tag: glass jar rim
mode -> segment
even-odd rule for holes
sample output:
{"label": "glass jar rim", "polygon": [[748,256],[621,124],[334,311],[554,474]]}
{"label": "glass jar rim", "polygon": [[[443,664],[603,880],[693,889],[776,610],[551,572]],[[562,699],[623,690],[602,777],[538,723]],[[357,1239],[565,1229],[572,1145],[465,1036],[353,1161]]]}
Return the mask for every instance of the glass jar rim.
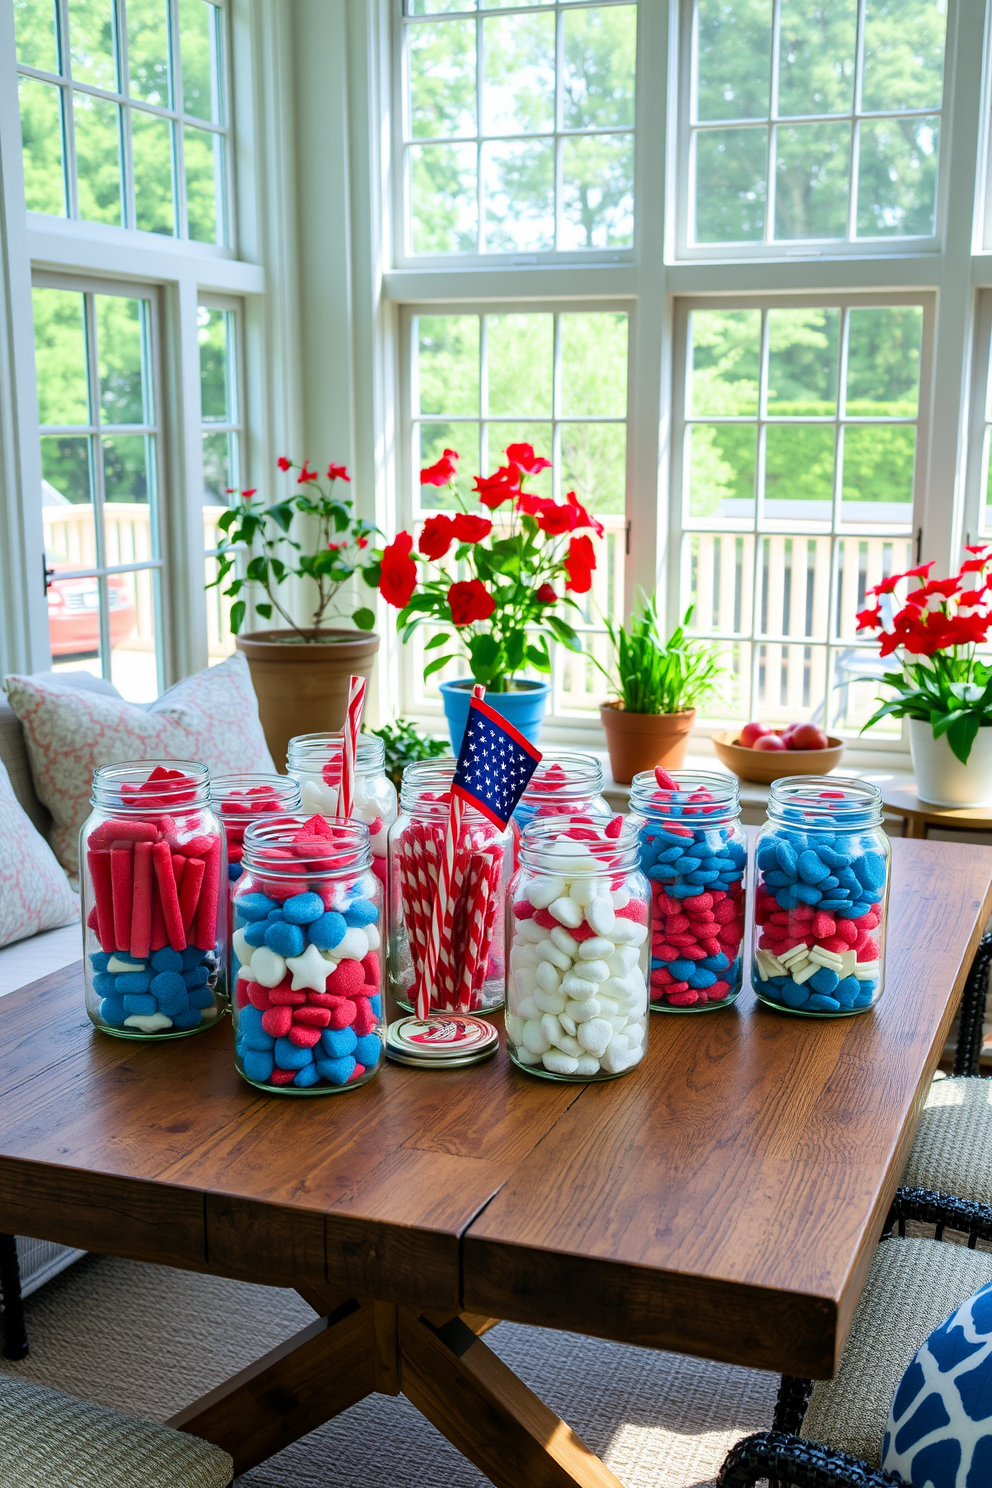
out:
{"label": "glass jar rim", "polygon": [[[629,872],[638,868],[640,856],[639,831],[630,818],[607,813],[577,812],[536,818],[525,826],[520,838],[519,855],[521,864],[548,873],[555,872],[554,864],[556,856],[566,856],[551,849],[560,842],[576,841],[580,845],[593,843],[595,850],[588,867],[568,868],[571,876],[586,874],[595,877]],[[606,836],[606,828],[619,820],[620,826],[616,836]],[[594,840],[587,836],[573,837],[572,833],[583,829],[597,833]]]}
{"label": "glass jar rim", "polygon": [[[153,759],[119,762],[97,767],[93,772],[90,804],[95,808],[109,808],[126,813],[155,813],[199,810],[210,806],[210,779],[208,767],[200,762],[177,759]],[[179,777],[172,775],[149,783],[149,778],[156,769],[181,772]]]}
{"label": "glass jar rim", "polygon": [[770,785],[767,812],[769,820],[787,823],[803,831],[829,831],[861,829],[881,825],[884,806],[879,788],[869,781],[848,777],[799,775],[781,778]]}
{"label": "glass jar rim", "polygon": [[[287,767],[300,769],[308,773],[319,773],[322,765],[342,755],[344,742],[344,730],[332,730],[296,736],[290,740],[287,750]],[[365,774],[381,771],[385,762],[385,741],[376,735],[364,733],[359,735],[355,764],[357,773]]]}
{"label": "glass jar rim", "polygon": [[[258,872],[268,878],[295,880],[301,877],[335,879],[354,875],[370,868],[372,861],[371,842],[368,824],[354,819],[324,818],[332,828],[333,836],[314,838],[313,853],[300,853],[300,844],[293,845],[294,838],[313,817],[302,814],[292,815],[281,813],[276,817],[264,818],[249,825],[245,831],[241,863],[243,869]],[[292,850],[292,858],[275,857],[288,849]]]}
{"label": "glass jar rim", "polygon": [[297,810],[301,805],[299,782],[293,777],[271,773],[232,773],[212,777],[209,784],[210,802],[213,810],[223,818],[225,810],[229,815],[262,817],[264,812],[244,812],[235,810],[220,797],[228,795],[246,802],[252,793],[260,794],[265,787],[280,797],[278,808],[279,813]]}
{"label": "glass jar rim", "polygon": [[[400,785],[400,811],[406,814],[429,815],[447,814],[450,800],[450,791],[457,763],[453,755],[445,755],[426,761],[413,762],[405,767],[402,773]],[[425,799],[425,796],[436,793],[448,797],[445,801]]]}
{"label": "glass jar rim", "polygon": [[[545,751],[521,797],[522,802],[542,801],[552,796],[557,800],[566,800],[600,793],[603,785],[603,767],[595,755],[579,751]],[[565,779],[548,784],[547,774],[557,766],[562,769]]]}
{"label": "glass jar rim", "polygon": [[[703,817],[716,822],[739,817],[741,810],[739,781],[734,776],[699,770],[668,772],[681,788],[668,792],[665,801],[655,798],[666,789],[658,784],[654,770],[640,772],[633,777],[630,793],[630,806],[632,810],[649,817],[679,816]],[[705,789],[709,794],[708,798],[693,799],[693,793]]]}

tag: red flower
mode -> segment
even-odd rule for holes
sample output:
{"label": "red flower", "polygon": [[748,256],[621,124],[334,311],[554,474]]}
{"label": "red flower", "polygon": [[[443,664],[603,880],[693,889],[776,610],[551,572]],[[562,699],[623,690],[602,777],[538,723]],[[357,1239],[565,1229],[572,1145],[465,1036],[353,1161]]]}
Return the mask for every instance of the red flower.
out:
{"label": "red flower", "polygon": [[429,559],[436,560],[443,558],[450,548],[453,536],[451,518],[443,514],[435,514],[426,519],[418,542],[419,551]]}
{"label": "red flower", "polygon": [[518,510],[529,516],[538,517],[556,505],[552,499],[538,496],[528,492],[520,492],[517,501]]}
{"label": "red flower", "polygon": [[551,583],[545,582],[536,590],[535,595],[536,600],[543,604],[551,604],[556,603],[558,597]]}
{"label": "red flower", "polygon": [[238,494],[238,488],[225,488],[225,494]]}
{"label": "red flower", "polygon": [[478,515],[469,513],[456,513],[451,519],[453,537],[459,542],[477,543],[487,537],[492,531],[492,522]]}
{"label": "red flower", "polygon": [[590,539],[586,535],[570,539],[568,555],[564,564],[568,578],[565,589],[577,593],[587,593],[591,587],[591,575],[596,567],[595,553]]}
{"label": "red flower", "polygon": [[573,507],[569,505],[559,505],[549,501],[545,508],[537,518],[537,524],[539,528],[550,536],[557,537],[573,530],[579,525],[576,513]]}
{"label": "red flower", "polygon": [[442,456],[434,465],[422,469],[420,476],[420,485],[433,485],[437,487],[443,486],[451,482],[457,473],[456,467],[453,462],[461,458],[456,451],[445,449]]}
{"label": "red flower", "polygon": [[589,513],[585,507],[579,502],[574,491],[569,491],[566,500],[571,505],[575,507],[577,519],[575,525],[579,527],[588,527],[593,529],[599,537],[603,536],[604,529],[601,523]]}
{"label": "red flower", "polygon": [[356,540],[356,544],[359,549],[365,549],[368,545],[368,539],[365,537],[360,537]]}
{"label": "red flower", "polygon": [[906,571],[903,577],[920,577],[926,580],[930,570],[934,565],[935,560],[930,560],[928,563],[921,564],[916,567]]}
{"label": "red flower", "polygon": [[448,599],[453,623],[457,627],[463,626],[488,619],[495,610],[495,600],[479,579],[453,583],[448,592]]}
{"label": "red flower", "polygon": [[877,609],[868,608],[856,614],[857,629],[878,629],[881,625],[881,612]]}
{"label": "red flower", "polygon": [[488,477],[475,476],[474,481],[474,489],[480,500],[491,509],[495,509],[508,499],[519,493],[519,476],[513,466],[499,468],[494,474]]}
{"label": "red flower", "polygon": [[986,567],[988,562],[988,558],[973,558],[963,563],[959,572],[959,578],[965,574],[972,572],[979,573],[983,572]]}
{"label": "red flower", "polygon": [[869,595],[876,595],[880,596],[894,592],[900,580],[907,576],[904,574],[891,574],[885,578],[878,584],[867,589],[866,592]]}
{"label": "red flower", "polygon": [[285,472],[291,468],[291,461],[286,457],[278,457],[277,464],[279,470]]}
{"label": "red flower", "polygon": [[318,481],[319,477],[317,472],[309,470],[308,465],[308,461],[305,461],[300,474],[297,479],[298,484],[314,482]]}
{"label": "red flower", "polygon": [[926,582],[922,589],[915,591],[912,596],[913,603],[919,603],[921,596],[924,600],[938,594],[945,598],[949,598],[956,594],[960,586],[957,578],[948,578],[944,580]]}
{"label": "red flower", "polygon": [[516,443],[506,447],[505,453],[508,461],[524,474],[534,476],[544,469],[551,467],[551,462],[542,457],[537,457],[532,446],[526,443]]}
{"label": "red flower", "polygon": [[328,466],[327,473],[327,478],[332,481],[340,479],[350,483],[351,479],[347,472],[346,465],[337,465],[332,463]]}
{"label": "red flower", "polygon": [[986,592],[984,587],[978,588],[970,589],[960,594],[957,598],[958,608],[969,607],[973,606],[984,601]]}
{"label": "red flower", "polygon": [[398,534],[393,543],[386,546],[382,556],[379,590],[388,603],[399,609],[404,608],[409,601],[416,585],[417,573],[415,561],[409,556],[413,545],[412,535],[405,531]]}

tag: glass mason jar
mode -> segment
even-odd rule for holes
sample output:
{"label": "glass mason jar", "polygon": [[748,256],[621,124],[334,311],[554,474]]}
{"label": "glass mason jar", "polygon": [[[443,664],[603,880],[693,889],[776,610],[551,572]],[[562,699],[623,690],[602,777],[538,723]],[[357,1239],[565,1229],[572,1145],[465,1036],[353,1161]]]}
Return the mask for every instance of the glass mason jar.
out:
{"label": "glass mason jar", "polygon": [[882,804],[879,789],[864,781],[831,777],[797,776],[778,780],[770,786],[767,820],[759,832],[755,853],[757,872],[754,896],[752,985],[760,1000],[787,1011],[820,1018],[848,1016],[871,1008],[882,993],[890,847],[881,826]]}
{"label": "glass mason jar", "polygon": [[93,1023],[105,1032],[124,1038],[177,1038],[213,1025],[226,999],[227,869],[223,827],[210,807],[208,769],[201,763],[167,760],[106,765],[94,772],[90,815],[79,834],[86,1008]]}
{"label": "glass mason jar", "polygon": [[242,844],[246,828],[260,819],[284,813],[297,814],[301,806],[299,782],[292,777],[274,774],[233,774],[214,777],[210,783],[210,799],[212,808],[224,825],[227,842],[228,864],[228,877],[233,886],[241,876]]}
{"label": "glass mason jar", "polygon": [[[431,1002],[431,1009],[481,1013],[503,1006],[505,998],[504,923],[505,893],[512,869],[512,829],[500,829],[467,803],[463,805],[462,829],[455,860],[459,882],[450,934],[443,940]],[[418,972],[423,964],[431,923],[450,806],[450,792],[456,761],[445,758],[409,765],[402,774],[399,815],[389,831],[389,974],[391,990],[403,1008],[413,1007]]]}
{"label": "glass mason jar", "polygon": [[641,868],[650,881],[652,905],[651,1008],[664,1012],[695,1013],[729,1006],[741,991],[747,844],[740,820],[739,783],[734,777],[695,771],[673,772],[677,790],[659,788],[653,770],[635,775],[630,796],[631,817],[639,831]]}
{"label": "glass mason jar", "polygon": [[603,775],[602,765],[595,756],[578,752],[545,752],[524,791],[513,815],[514,824],[522,833],[534,818],[581,813],[608,814],[610,808],[602,795]]}
{"label": "glass mason jar", "polygon": [[[385,770],[385,744],[377,735],[363,734],[359,736],[356,760],[353,818],[369,826],[374,871],[385,886],[387,879],[387,833],[397,814],[397,793]],[[302,811],[308,815],[316,814],[332,817],[337,815],[344,733],[338,730],[293,737],[288,746],[287,773],[300,783]]]}
{"label": "glass mason jar", "polygon": [[300,815],[255,823],[244,833],[243,871],[233,897],[232,970],[235,974],[233,1006],[236,1068],[246,1081],[265,1090],[323,1095],[363,1085],[374,1077],[380,1065],[384,1030],[380,956],[383,897],[381,883],[373,871],[368,826],[354,821],[328,821],[316,830],[312,819]]}
{"label": "glass mason jar", "polygon": [[579,818],[554,817],[535,820],[522,836],[519,867],[510,886],[508,926],[507,1048],[512,1061],[527,1072],[552,1079],[586,1082],[613,1078],[636,1067],[647,1052],[650,888],[639,866],[640,841],[636,826],[626,819],[583,815]]}

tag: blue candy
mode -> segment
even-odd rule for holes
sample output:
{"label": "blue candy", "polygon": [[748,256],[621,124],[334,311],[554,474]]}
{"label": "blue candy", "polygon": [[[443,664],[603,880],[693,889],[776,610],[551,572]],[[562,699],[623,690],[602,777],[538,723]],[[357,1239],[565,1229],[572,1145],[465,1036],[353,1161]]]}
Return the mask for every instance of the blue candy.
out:
{"label": "blue candy", "polygon": [[822,897],[821,891],[810,884],[803,882],[798,882],[793,886],[792,893],[794,898],[811,905],[818,905]]}
{"label": "blue candy", "polygon": [[343,939],[348,927],[344,916],[335,911],[327,911],[316,920],[309,924],[307,932],[310,942],[322,950],[333,949]]}
{"label": "blue candy", "polygon": [[284,922],[286,917],[281,906],[278,906],[270,911],[267,917],[267,923]]}
{"label": "blue candy", "polygon": [[785,839],[780,838],[775,841],[775,856],[781,870],[788,875],[790,879],[794,878],[797,872],[797,855],[793,847]]}
{"label": "blue candy", "polygon": [[797,865],[799,876],[806,884],[815,885],[829,876],[829,869],[812,850],[806,850],[798,858]]}
{"label": "blue candy", "polygon": [[100,1006],[100,1016],[108,1025],[120,1028],[124,1027],[125,1020],[128,1015],[121,998],[112,996],[103,999]]}
{"label": "blue candy", "polygon": [[312,1061],[297,1072],[292,1083],[295,1088],[307,1088],[317,1084],[321,1075]]}
{"label": "blue candy", "polygon": [[173,1027],[183,1031],[198,1027],[202,1022],[202,1016],[199,1010],[194,1007],[172,1017]]}
{"label": "blue candy", "polygon": [[840,979],[836,972],[826,967],[822,967],[808,979],[810,988],[817,993],[823,995],[832,994],[839,984]]}
{"label": "blue candy", "polygon": [[112,996],[116,994],[116,976],[105,972],[98,972],[93,978],[93,986],[96,993],[102,997]]}
{"label": "blue candy", "polygon": [[842,1008],[849,1008],[853,1006],[860,990],[861,984],[854,976],[842,978],[833,993]]}
{"label": "blue candy", "polygon": [[265,945],[283,957],[296,957],[302,955],[304,947],[304,934],[299,925],[287,922],[268,922],[265,934]]}
{"label": "blue candy", "polygon": [[245,941],[249,945],[255,947],[262,946],[265,942],[266,933],[269,927],[269,922],[266,918],[248,924],[244,930]]}
{"label": "blue candy", "polygon": [[276,1040],[274,1048],[274,1055],[276,1064],[279,1068],[288,1070],[302,1068],[313,1061],[312,1049],[302,1048],[290,1041],[288,1037],[281,1037]]}
{"label": "blue candy", "polygon": [[296,925],[307,925],[319,919],[324,913],[323,901],[317,893],[308,892],[295,895],[287,899],[283,905],[286,921]]}
{"label": "blue candy", "polygon": [[238,1020],[239,1036],[243,1037],[252,1034],[259,1034],[263,1032],[262,1023],[262,1011],[249,1003],[238,1010]]}
{"label": "blue candy", "polygon": [[116,993],[121,996],[128,994],[137,994],[149,992],[151,980],[149,973],[142,971],[140,972],[118,973],[116,980]]}
{"label": "blue candy", "polygon": [[199,965],[191,970],[183,973],[183,980],[187,989],[205,985],[209,978],[209,970],[206,965]]}
{"label": "blue candy", "polygon": [[316,1068],[321,1077],[325,1078],[331,1083],[339,1086],[346,1084],[356,1066],[356,1059],[349,1055],[338,1059],[323,1058],[316,1060]]}
{"label": "blue candy", "polygon": [[183,970],[189,970],[200,964],[208,964],[211,959],[210,953],[206,952],[195,946],[189,946],[181,952]]}
{"label": "blue candy", "polygon": [[807,1011],[832,1012],[838,1012],[841,1006],[838,1000],[831,996],[824,994],[818,993],[810,996],[807,1006]]}
{"label": "blue candy", "polygon": [[263,1083],[270,1080],[274,1066],[274,1061],[271,1054],[263,1051],[247,1050],[243,1059],[244,1072],[249,1079]]}
{"label": "blue candy", "polygon": [[860,984],[860,991],[854,1002],[854,1007],[862,1007],[869,1006],[873,999],[875,993],[876,985],[875,981],[865,981]]}
{"label": "blue candy", "polygon": [[151,1015],[159,1010],[155,997],[147,993],[126,995],[123,998],[123,1006],[127,1015]]}
{"label": "blue candy", "polygon": [[229,862],[228,867],[228,877],[231,882],[236,882],[241,876],[243,871],[241,863]]}
{"label": "blue candy", "polygon": [[[158,994],[159,1010],[172,1018],[189,1010],[190,1004],[190,998],[184,984],[180,983],[182,990],[178,990],[171,986]],[[168,975],[171,979],[172,974],[168,973],[162,976]]]}
{"label": "blue candy", "polygon": [[687,958],[685,959],[678,959],[669,963],[669,970],[674,979],[678,981],[686,981],[694,973],[696,963]]}
{"label": "blue candy", "polygon": [[183,967],[183,955],[170,947],[164,947],[152,953],[150,960],[151,967],[157,972],[180,972]]}
{"label": "blue candy", "polygon": [[177,970],[160,971],[151,981],[150,990],[155,999],[167,996],[185,995],[187,989],[182,977]]}
{"label": "blue candy", "polygon": [[350,1026],[338,1030],[324,1029],[321,1041],[325,1054],[332,1059],[339,1059],[353,1053],[357,1045],[357,1036]]}
{"label": "blue candy", "polygon": [[697,962],[697,968],[688,978],[689,986],[698,989],[702,989],[711,986],[716,982],[717,978],[713,972],[699,967]]}
{"label": "blue candy", "polygon": [[265,919],[270,910],[277,907],[274,901],[270,899],[265,895],[257,892],[253,892],[239,897],[236,902],[236,911],[242,922],[247,922]]}
{"label": "blue candy", "polygon": [[213,993],[208,985],[190,988],[187,995],[190,1009],[206,1009],[213,1006]]}
{"label": "blue candy", "polygon": [[373,902],[366,898],[356,898],[349,903],[345,909],[344,916],[347,926],[354,928],[361,928],[376,921],[378,917],[378,910]]}
{"label": "blue candy", "polygon": [[786,1005],[795,1009],[804,1008],[808,1002],[810,995],[805,985],[795,983],[790,979],[781,989],[781,998]]}
{"label": "blue candy", "polygon": [[875,852],[868,852],[854,862],[853,870],[861,883],[866,889],[873,889],[880,888],[885,882],[885,860],[881,855]]}
{"label": "blue candy", "polygon": [[369,995],[369,1001],[372,1013],[379,1020],[382,1016],[382,999],[381,994]]}
{"label": "blue candy", "polygon": [[366,1068],[372,1067],[378,1062],[381,1052],[381,1041],[375,1034],[368,1034],[358,1039],[354,1052],[356,1061]]}
{"label": "blue candy", "polygon": [[706,957],[696,965],[710,971],[719,972],[725,970],[730,964],[729,958],[721,952],[714,956]]}
{"label": "blue candy", "polygon": [[89,959],[94,970],[99,973],[105,973],[110,959],[110,953],[104,952],[97,952],[91,954]]}

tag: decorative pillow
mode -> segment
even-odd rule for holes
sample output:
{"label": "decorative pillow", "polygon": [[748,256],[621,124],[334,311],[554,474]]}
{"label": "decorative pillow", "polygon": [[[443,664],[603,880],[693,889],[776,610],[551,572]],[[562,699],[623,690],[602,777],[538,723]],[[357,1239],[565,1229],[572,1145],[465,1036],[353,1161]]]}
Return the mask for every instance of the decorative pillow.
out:
{"label": "decorative pillow", "polygon": [[881,1466],[913,1488],[986,1488],[992,1481],[992,1282],[968,1299],[925,1339],[905,1372],[892,1405],[882,1447]]}
{"label": "decorative pillow", "polygon": [[271,772],[274,768],[261,726],[247,662],[239,651],[224,662],[181,681],[146,709],[116,697],[71,689],[52,677],[10,676],[4,680],[10,704],[22,723],[37,795],[52,815],[51,847],[67,872],[75,877],[78,870],[78,831],[88,815],[93,769],[107,764],[146,759],[186,759],[204,763],[212,774]]}
{"label": "decorative pillow", "polygon": [[0,947],[43,931],[66,925],[78,917],[79,903],[51,849],[35,828],[15,797],[6,769],[0,762]]}

